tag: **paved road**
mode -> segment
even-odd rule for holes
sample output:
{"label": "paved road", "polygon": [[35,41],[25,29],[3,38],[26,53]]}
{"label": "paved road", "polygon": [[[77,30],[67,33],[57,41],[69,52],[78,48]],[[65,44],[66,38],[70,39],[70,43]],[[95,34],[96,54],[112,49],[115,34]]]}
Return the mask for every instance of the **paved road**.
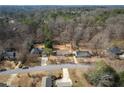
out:
{"label": "paved road", "polygon": [[18,68],[13,70],[3,71],[5,72],[0,72],[0,75],[5,75],[12,74],[21,73],[25,73],[37,71],[45,71],[56,70],[64,68],[74,68],[72,69],[77,68],[90,68],[94,66],[95,65],[83,64],[61,64],[59,65],[53,65],[39,66],[31,67],[28,69],[24,69]]}

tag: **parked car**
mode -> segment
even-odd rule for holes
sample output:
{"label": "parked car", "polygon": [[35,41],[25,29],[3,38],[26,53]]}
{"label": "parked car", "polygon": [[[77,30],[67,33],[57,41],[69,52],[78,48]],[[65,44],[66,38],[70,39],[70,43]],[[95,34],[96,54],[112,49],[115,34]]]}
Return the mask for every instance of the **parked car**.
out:
{"label": "parked car", "polygon": [[8,69],[0,69],[0,72],[6,71]]}
{"label": "parked car", "polygon": [[119,55],[119,59],[124,60],[124,53],[121,55]]}
{"label": "parked car", "polygon": [[25,66],[26,67],[22,67],[22,69],[29,69],[29,67]]}

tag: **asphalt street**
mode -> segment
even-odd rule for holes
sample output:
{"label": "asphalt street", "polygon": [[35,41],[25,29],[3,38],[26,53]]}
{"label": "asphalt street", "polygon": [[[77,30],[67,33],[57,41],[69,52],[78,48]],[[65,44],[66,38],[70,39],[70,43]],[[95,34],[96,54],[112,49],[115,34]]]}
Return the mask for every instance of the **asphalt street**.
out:
{"label": "asphalt street", "polygon": [[9,70],[1,72],[0,71],[0,75],[6,75],[13,74],[22,73],[26,73],[38,71],[47,71],[56,70],[64,68],[72,69],[79,68],[90,68],[95,65],[85,64],[61,64],[59,65],[51,65],[41,66],[29,67],[28,69],[16,68],[18,69]]}

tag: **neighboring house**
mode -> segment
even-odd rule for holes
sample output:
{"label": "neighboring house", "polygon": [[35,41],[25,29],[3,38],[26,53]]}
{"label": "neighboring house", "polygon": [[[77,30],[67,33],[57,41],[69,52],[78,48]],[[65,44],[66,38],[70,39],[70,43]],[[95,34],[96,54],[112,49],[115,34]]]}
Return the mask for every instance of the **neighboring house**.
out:
{"label": "neighboring house", "polygon": [[51,76],[46,76],[42,78],[42,87],[52,87],[53,86],[53,82]]}
{"label": "neighboring house", "polygon": [[121,54],[123,53],[121,49],[117,47],[114,47],[107,49],[107,51],[110,57],[115,58],[119,58],[119,55],[123,55]]}
{"label": "neighboring house", "polygon": [[84,57],[91,57],[93,55],[88,51],[75,51],[74,53],[77,58]]}
{"label": "neighboring house", "polygon": [[42,42],[34,40],[33,42],[32,40],[32,44],[30,50],[29,50],[31,54],[36,55],[41,55],[43,53],[44,45],[43,46]]}
{"label": "neighboring house", "polygon": [[33,54],[38,55],[42,54],[43,49],[41,48],[32,48],[31,52],[29,53]]}
{"label": "neighboring house", "polygon": [[1,54],[1,56],[2,60],[6,59],[7,60],[15,60],[16,58],[16,49],[12,48],[6,48]]}

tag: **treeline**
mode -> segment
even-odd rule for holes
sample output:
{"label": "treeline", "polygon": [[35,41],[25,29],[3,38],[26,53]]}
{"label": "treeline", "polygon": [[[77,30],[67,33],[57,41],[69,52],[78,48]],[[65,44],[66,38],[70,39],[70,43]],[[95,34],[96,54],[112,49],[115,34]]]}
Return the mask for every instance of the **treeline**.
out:
{"label": "treeline", "polygon": [[[91,43],[92,47],[99,48],[105,48],[110,46],[112,42],[118,41],[119,42],[124,40],[124,9],[122,8],[94,8],[82,8],[78,7],[76,8],[54,8],[44,9],[46,10],[41,9],[33,10],[29,12],[21,11],[23,12],[18,12],[10,13],[12,12],[6,13],[0,13],[0,43],[1,51],[3,48],[10,47],[14,47],[19,51],[25,50],[29,47],[27,45],[33,41],[31,40],[36,40],[43,41],[48,39],[53,41],[57,43],[72,43],[74,47],[78,47],[81,43]],[[15,21],[12,24],[11,21]]]}

